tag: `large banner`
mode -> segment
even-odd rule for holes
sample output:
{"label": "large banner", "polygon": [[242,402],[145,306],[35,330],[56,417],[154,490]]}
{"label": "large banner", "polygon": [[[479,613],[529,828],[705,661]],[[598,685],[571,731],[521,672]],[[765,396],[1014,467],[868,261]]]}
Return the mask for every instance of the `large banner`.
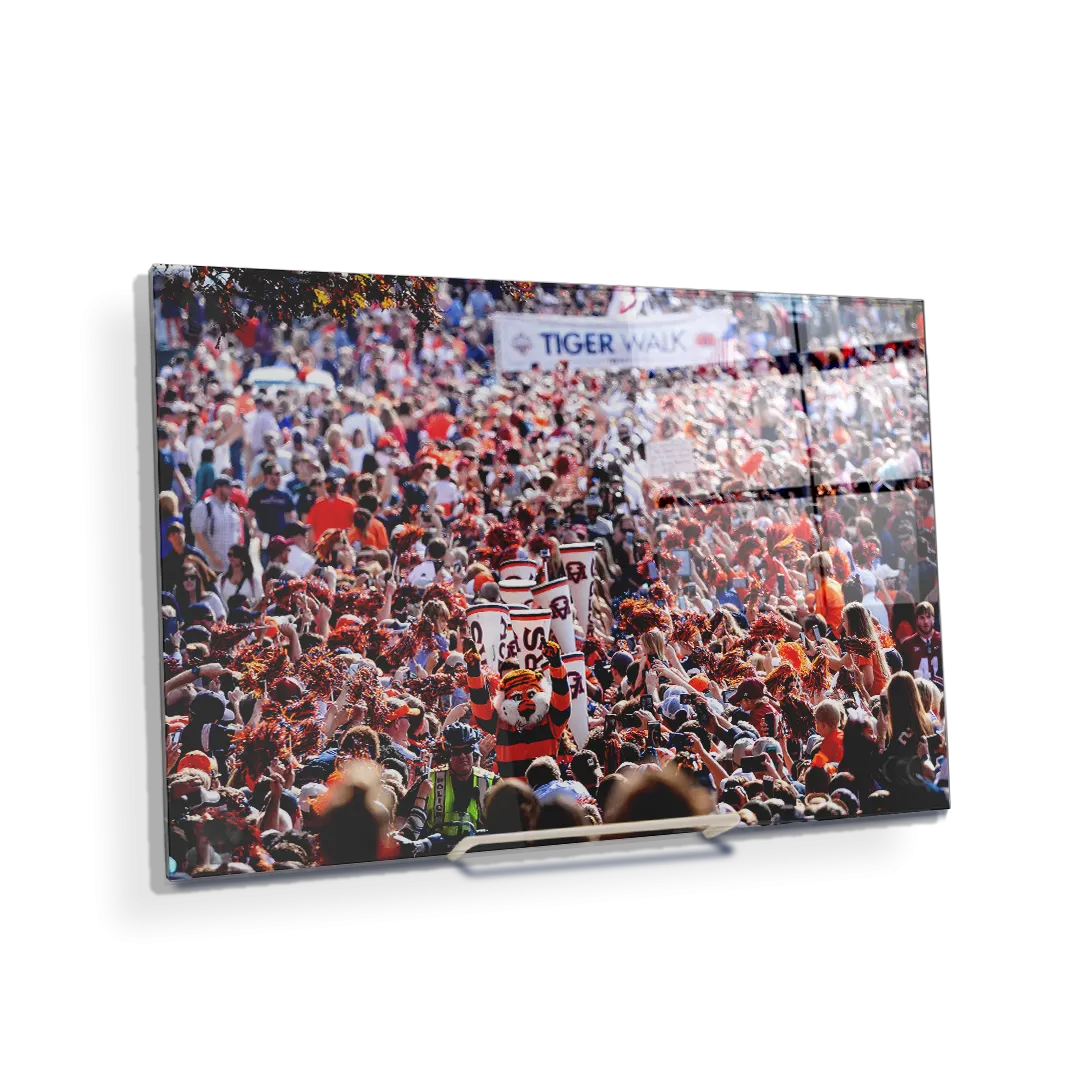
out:
{"label": "large banner", "polygon": [[728,313],[725,308],[682,315],[668,315],[645,318],[573,317],[510,313],[495,313],[494,318],[495,357],[498,369],[503,372],[527,371],[537,364],[543,370],[551,370],[564,360],[573,369],[603,369],[616,370],[634,367],[653,370],[724,362],[726,354],[722,342],[728,328]]}

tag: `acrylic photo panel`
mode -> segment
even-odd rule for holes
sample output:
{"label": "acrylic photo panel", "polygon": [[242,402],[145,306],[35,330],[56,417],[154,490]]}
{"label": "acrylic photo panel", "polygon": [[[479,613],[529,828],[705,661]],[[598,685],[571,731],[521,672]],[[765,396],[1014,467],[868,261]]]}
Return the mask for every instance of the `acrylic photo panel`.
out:
{"label": "acrylic photo panel", "polygon": [[424,858],[565,841],[604,843],[653,831],[751,829],[947,808],[949,780],[926,345],[921,302],[906,300],[164,265],[153,268],[164,764],[169,877],[180,879]]}

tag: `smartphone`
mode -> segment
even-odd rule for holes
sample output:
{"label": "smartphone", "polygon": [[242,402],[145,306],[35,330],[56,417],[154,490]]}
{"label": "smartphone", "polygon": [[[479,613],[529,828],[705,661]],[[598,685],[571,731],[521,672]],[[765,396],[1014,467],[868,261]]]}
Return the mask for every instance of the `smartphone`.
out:
{"label": "smartphone", "polygon": [[626,542],[633,544],[635,535],[633,530],[629,530],[625,532]]}
{"label": "smartphone", "polygon": [[655,562],[650,560],[647,566],[648,576],[650,580],[656,580],[659,576]]}
{"label": "smartphone", "polygon": [[757,755],[748,755],[743,757],[741,763],[740,768],[744,771],[753,772],[764,771],[766,768],[767,755],[763,754]]}
{"label": "smartphone", "polygon": [[668,737],[668,744],[670,749],[677,753],[686,749],[689,744],[689,734],[682,732],[671,732]]}
{"label": "smartphone", "polygon": [[806,574],[806,587],[808,591],[816,590],[816,578],[813,571],[808,570]]}
{"label": "smartphone", "polygon": [[748,580],[745,578],[739,577],[741,578],[734,578],[732,582],[732,588],[737,589],[744,589],[748,587]]}
{"label": "smartphone", "polygon": [[680,564],[677,574],[681,577],[688,578],[691,576],[691,566],[690,553],[688,549],[682,549],[672,548],[671,553],[680,559]]}
{"label": "smartphone", "polygon": [[783,575],[777,577],[777,594],[779,598],[785,596],[786,590],[786,579]]}
{"label": "smartphone", "polygon": [[906,559],[901,555],[898,559],[898,566],[899,570],[904,571],[906,568]]}
{"label": "smartphone", "polygon": [[687,607],[687,600],[685,596],[680,594],[677,599],[677,604],[680,610],[686,611]]}
{"label": "smartphone", "polygon": [[815,624],[813,628],[813,633],[817,644],[820,645],[822,640],[819,626]]}
{"label": "smartphone", "polygon": [[659,740],[660,732],[660,721],[653,721],[647,723],[647,740],[649,745],[655,747]]}
{"label": "smartphone", "polygon": [[800,633],[800,642],[804,649],[805,649],[808,643],[805,632]]}

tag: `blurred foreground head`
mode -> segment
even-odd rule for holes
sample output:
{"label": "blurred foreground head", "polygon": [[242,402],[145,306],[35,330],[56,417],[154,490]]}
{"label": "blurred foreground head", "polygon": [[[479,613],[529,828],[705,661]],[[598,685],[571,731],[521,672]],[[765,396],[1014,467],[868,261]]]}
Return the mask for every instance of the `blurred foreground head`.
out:
{"label": "blurred foreground head", "polygon": [[372,861],[379,857],[381,847],[389,838],[390,815],[381,797],[378,769],[374,764],[364,761],[354,761],[347,764],[341,776],[313,803],[316,819],[314,826],[318,834],[320,861],[324,866]]}
{"label": "blurred foreground head", "polygon": [[508,833],[535,829],[539,810],[539,802],[532,788],[517,778],[498,781],[488,792],[485,803],[485,816],[489,832]]}
{"label": "blurred foreground head", "polygon": [[711,813],[714,808],[713,800],[701,785],[672,770],[645,769],[637,772],[613,792],[609,810],[605,815],[605,822],[645,821],[661,818],[674,818],[696,816]]}

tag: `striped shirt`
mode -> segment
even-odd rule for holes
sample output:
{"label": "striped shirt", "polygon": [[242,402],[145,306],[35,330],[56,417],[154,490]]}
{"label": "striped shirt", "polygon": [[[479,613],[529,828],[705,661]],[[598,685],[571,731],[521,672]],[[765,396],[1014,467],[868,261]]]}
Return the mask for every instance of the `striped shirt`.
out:
{"label": "striped shirt", "polygon": [[545,756],[557,757],[559,741],[570,717],[570,695],[565,667],[560,657],[556,658],[549,669],[552,685],[551,706],[547,717],[536,725],[525,728],[511,728],[499,723],[491,703],[487,682],[481,671],[479,659],[474,653],[468,660],[468,683],[474,723],[487,733],[496,735],[496,761],[500,778],[523,778],[528,767],[535,758]]}

